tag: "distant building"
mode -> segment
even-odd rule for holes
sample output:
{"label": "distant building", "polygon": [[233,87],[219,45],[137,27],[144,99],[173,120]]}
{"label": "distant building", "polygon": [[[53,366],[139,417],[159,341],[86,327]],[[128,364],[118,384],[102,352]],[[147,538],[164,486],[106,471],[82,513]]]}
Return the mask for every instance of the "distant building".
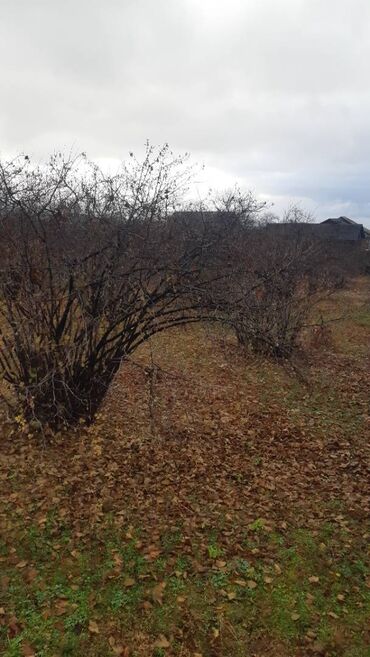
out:
{"label": "distant building", "polygon": [[[364,240],[370,240],[370,230],[351,219],[343,216],[336,218],[328,218],[320,223],[280,222],[268,223],[263,229],[285,237],[300,236],[333,242],[339,241],[344,242],[358,243]],[[222,237],[225,230],[229,232],[243,226],[253,226],[253,221],[249,224],[249,217],[240,217],[237,213],[228,211],[205,211],[192,210],[174,212],[171,217],[175,229],[184,231],[188,234],[199,235],[207,228],[207,234]]]}
{"label": "distant building", "polygon": [[329,218],[320,223],[321,226],[330,226],[332,230],[333,239],[347,240],[356,241],[360,239],[370,239],[370,230],[366,228],[362,225],[344,216],[341,216],[337,218]]}
{"label": "distant building", "polygon": [[341,241],[354,243],[358,243],[366,239],[370,239],[370,231],[361,224],[345,217],[340,217],[336,218],[330,218],[320,223],[300,223],[298,222],[269,224],[269,228],[275,230],[281,235],[288,236],[299,235],[332,242]]}

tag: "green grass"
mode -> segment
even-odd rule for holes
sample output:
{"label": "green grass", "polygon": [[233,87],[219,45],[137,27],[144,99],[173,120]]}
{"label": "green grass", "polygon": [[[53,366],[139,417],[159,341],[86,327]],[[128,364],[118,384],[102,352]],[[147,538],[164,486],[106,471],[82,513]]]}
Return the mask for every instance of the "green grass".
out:
{"label": "green grass", "polygon": [[[152,645],[156,637],[163,634],[170,639],[172,654],[180,656],[183,632],[191,632],[196,651],[205,656],[213,654],[212,647],[218,640],[222,655],[232,654],[243,657],[245,648],[261,635],[267,635],[288,651],[310,642],[322,644],[329,654],[347,657],[365,657],[367,653],[365,631],[369,602],[365,581],[367,572],[362,549],[355,549],[349,532],[326,523],[313,532],[305,529],[283,533],[265,531],[263,522],[258,519],[250,525],[246,545],[259,545],[261,553],[269,557],[230,557],[218,547],[215,532],[206,546],[207,567],[203,573],[195,572],[188,556],[179,554],[174,558],[174,547],[180,548],[181,532],[161,536],[162,554],[152,562],[145,560],[135,539],[128,540],[118,531],[108,526],[98,540],[88,539],[76,550],[67,529],[57,533],[52,517],[43,528],[30,526],[17,543],[17,556],[4,542],[1,547],[1,575],[10,579],[2,598],[6,621],[0,626],[0,649],[4,657],[22,657],[25,645],[31,645],[37,657],[97,655],[114,655],[107,639],[112,636],[130,643],[138,632],[149,637]],[[151,589],[164,581],[163,600],[152,600]],[[89,631],[90,620],[98,623],[99,635]],[[152,655],[166,654],[166,649],[151,647]],[[18,559],[27,560],[27,567],[17,567]],[[16,633],[8,628],[16,618]],[[132,655],[141,655],[140,649],[132,648]],[[30,566],[33,570],[33,578],[26,577]],[[234,627],[230,633],[224,627]]]}
{"label": "green grass", "polygon": [[367,328],[370,328],[370,303],[369,305],[366,309],[366,307],[359,310],[353,314],[353,318],[354,322],[360,326]]}

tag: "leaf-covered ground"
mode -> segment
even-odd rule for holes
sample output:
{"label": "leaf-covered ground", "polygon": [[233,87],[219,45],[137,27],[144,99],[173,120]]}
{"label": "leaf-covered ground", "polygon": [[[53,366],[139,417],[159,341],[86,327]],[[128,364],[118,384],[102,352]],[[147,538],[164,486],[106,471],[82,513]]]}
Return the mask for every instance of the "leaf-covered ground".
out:
{"label": "leaf-covered ground", "polygon": [[3,422],[0,462],[0,652],[7,657],[127,656],[230,657],[304,657],[312,655],[368,657],[369,579],[367,555],[369,500],[370,298],[370,281],[362,278],[327,302],[321,309],[326,317],[346,316],[341,322],[332,322],[329,336],[306,335],[308,351],[295,370],[245,354],[238,349],[231,334],[205,326],[177,330],[157,337],[128,363],[123,365],[96,424],[53,438],[50,444],[25,435]]}

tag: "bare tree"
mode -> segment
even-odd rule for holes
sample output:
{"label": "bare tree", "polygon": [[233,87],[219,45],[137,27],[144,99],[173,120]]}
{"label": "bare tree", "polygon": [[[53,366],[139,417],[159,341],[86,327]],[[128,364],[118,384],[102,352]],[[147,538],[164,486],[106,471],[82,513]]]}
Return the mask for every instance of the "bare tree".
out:
{"label": "bare tree", "polygon": [[310,237],[295,230],[289,233],[271,231],[269,226],[256,226],[235,245],[233,260],[235,264],[228,279],[223,279],[218,292],[218,311],[224,312],[226,322],[234,328],[239,343],[259,353],[278,358],[288,358],[297,350],[303,327],[307,324],[313,307],[321,298],[321,293],[333,290],[332,276],[323,263],[322,245]]}
{"label": "bare tree", "polygon": [[189,240],[187,231],[174,230],[173,214],[189,179],[189,170],[181,159],[174,158],[167,147],[158,151],[148,146],[144,162],[140,163],[133,156],[117,175],[108,177],[83,157],[65,160],[61,155],[53,156],[47,166],[33,167],[26,158],[0,165],[1,270],[0,275],[0,375],[11,385],[26,420],[57,427],[75,423],[81,418],[91,421],[122,360],[152,335],[170,327],[199,320],[204,314],[204,297],[200,292],[216,273],[209,265],[205,274],[205,262],[212,243],[204,226],[195,241]]}

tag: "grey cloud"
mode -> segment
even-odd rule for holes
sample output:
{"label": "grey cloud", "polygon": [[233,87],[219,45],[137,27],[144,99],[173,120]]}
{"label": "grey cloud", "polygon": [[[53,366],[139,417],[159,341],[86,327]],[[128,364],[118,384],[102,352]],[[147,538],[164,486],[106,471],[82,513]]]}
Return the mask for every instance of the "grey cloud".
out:
{"label": "grey cloud", "polygon": [[234,177],[267,198],[274,199],[279,206],[293,197],[312,207],[320,218],[335,209],[347,208],[346,213],[370,223],[368,183],[370,158],[370,66],[370,2],[364,0],[179,0],[2,0],[0,7],[0,150],[3,154],[27,151],[40,158],[56,148],[84,150],[93,158],[123,158],[130,149],[139,150],[147,137],[156,144],[168,141],[176,151],[190,150],[195,160],[207,163],[220,182]]}

